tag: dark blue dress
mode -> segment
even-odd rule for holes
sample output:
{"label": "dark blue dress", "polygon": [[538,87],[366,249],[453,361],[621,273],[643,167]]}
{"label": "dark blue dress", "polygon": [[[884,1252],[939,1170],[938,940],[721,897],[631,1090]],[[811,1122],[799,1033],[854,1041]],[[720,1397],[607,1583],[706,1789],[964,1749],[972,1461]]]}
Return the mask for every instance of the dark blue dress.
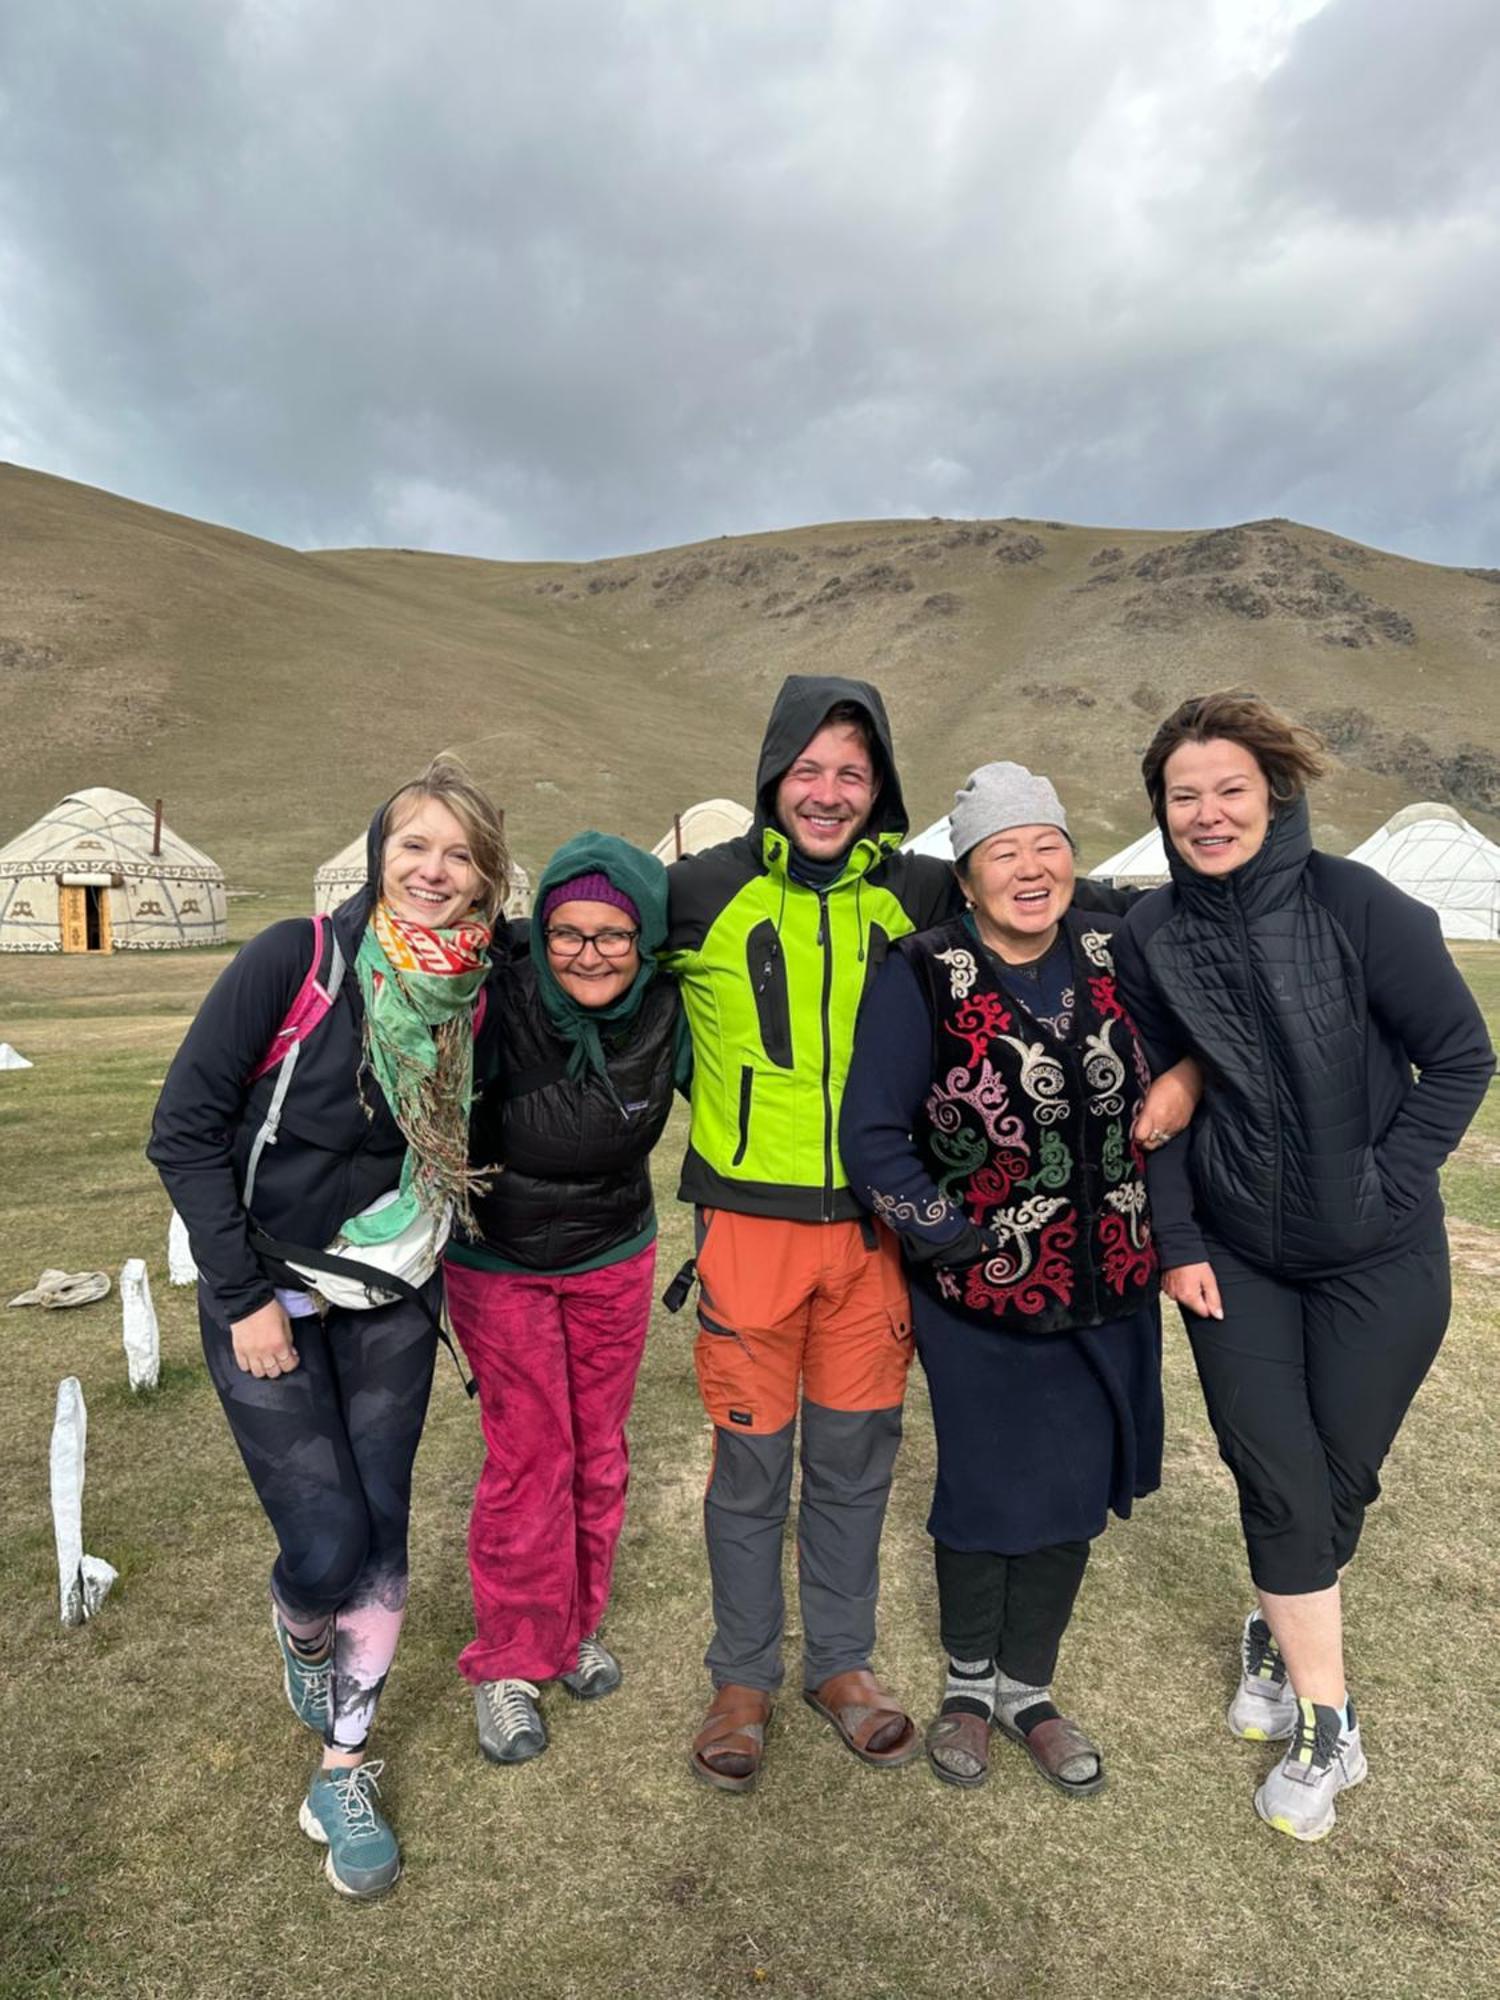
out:
{"label": "dark blue dress", "polygon": [[[1160,1313],[1155,1300],[1120,1319],[1087,1329],[1032,1335],[978,1325],[914,1286],[912,1304],[916,1344],[929,1383],[938,1449],[938,1471],[928,1531],[948,1548],[1019,1556],[1062,1542],[1090,1539],[1160,1483],[1163,1436]],[[851,1187],[868,1203],[878,1194],[883,1215],[901,1210],[899,1232],[927,1251],[964,1233],[965,1218],[945,1206],[911,1139],[932,1082],[932,1020],[916,976],[902,958],[893,955],[884,965],[862,1010],[843,1102],[839,1144]],[[1068,955],[1064,949],[1026,969],[991,962],[1017,1004],[1064,1033],[1070,1008]]]}

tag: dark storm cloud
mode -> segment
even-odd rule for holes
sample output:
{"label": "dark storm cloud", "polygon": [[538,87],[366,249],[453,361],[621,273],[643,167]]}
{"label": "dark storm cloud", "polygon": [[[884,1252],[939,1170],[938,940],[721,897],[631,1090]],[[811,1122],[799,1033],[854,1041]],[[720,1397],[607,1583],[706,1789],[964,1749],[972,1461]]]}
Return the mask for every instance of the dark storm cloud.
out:
{"label": "dark storm cloud", "polygon": [[1481,0],[1442,0],[1420,12],[1383,0],[1159,0],[1036,7],[801,0],[715,10],[691,0],[370,8],[350,0],[160,1],[152,8],[12,9],[0,27],[1,447],[25,461],[297,543],[395,542],[505,555],[590,555],[787,522],[900,512],[1008,513],[1173,526],[1283,511],[1443,560],[1495,560],[1497,505],[1494,41]]}

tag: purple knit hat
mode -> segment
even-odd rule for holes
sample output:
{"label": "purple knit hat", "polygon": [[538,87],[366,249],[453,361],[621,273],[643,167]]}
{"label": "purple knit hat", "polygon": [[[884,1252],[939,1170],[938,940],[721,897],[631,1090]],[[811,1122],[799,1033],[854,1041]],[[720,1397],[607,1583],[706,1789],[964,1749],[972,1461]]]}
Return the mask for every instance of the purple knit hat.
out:
{"label": "purple knit hat", "polygon": [[576,877],[553,888],[548,894],[543,905],[541,921],[546,922],[556,908],[573,901],[591,901],[619,908],[638,929],[641,921],[638,907],[627,894],[618,888],[601,871]]}

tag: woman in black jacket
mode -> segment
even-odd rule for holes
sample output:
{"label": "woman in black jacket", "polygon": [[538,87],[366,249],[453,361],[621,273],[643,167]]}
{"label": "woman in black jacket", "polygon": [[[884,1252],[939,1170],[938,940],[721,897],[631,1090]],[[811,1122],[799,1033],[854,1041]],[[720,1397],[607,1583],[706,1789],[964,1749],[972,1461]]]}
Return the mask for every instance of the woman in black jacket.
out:
{"label": "woman in black jacket", "polygon": [[1206,1072],[1205,1097],[1189,1135],[1155,1155],[1148,1174],[1166,1292],[1183,1310],[1218,1447],[1235,1478],[1258,1607],[1244,1622],[1241,1683],[1228,1712],[1231,1731],[1250,1740],[1292,1740],[1254,1800],[1261,1819],[1299,1840],[1319,1840],[1334,1826],[1336,1794],[1366,1776],[1366,1762],[1344,1676],[1340,1576],[1355,1551],[1383,1460],[1444,1335],[1450,1308],[1449,1264],[1437,1173],[1481,1102],[1495,1063],[1482,1017],[1444,946],[1435,914],[1365,867],[1312,849],[1304,786],[1323,769],[1318,740],[1252,696],[1232,691],[1186,701],[1158,730],[1142,762],[1148,793],[1167,843],[1172,882],[1133,908],[1115,946],[1122,990],[1155,1063],[1194,1053]]}
{"label": "woman in black jacket", "polygon": [[[455,764],[439,760],[377,813],[370,829],[368,883],[328,920],[285,920],[262,931],[235,956],[207,996],[170,1068],[156,1109],[148,1152],[187,1228],[199,1274],[199,1311],[206,1362],[242,1456],[279,1542],[270,1593],[286,1695],[297,1717],[324,1738],[323,1758],[299,1814],[304,1832],[328,1846],[327,1877],[342,1894],[371,1897],[391,1886],[401,1869],[396,1839],[375,1804],[380,1763],[365,1762],[365,1745],[399,1636],[407,1593],[407,1531],[413,1461],[425,1418],[436,1349],[437,1264],[453,1208],[462,1212],[474,1192],[466,1148],[476,1002],[488,971],[490,926],[505,894],[506,858],[497,812]],[[316,1265],[330,1246],[353,1265],[402,1272],[418,1297],[376,1293]],[[312,1254],[304,1271],[287,1261],[298,1251]]]}
{"label": "woman in black jacket", "polygon": [[1050,1683],[1095,1536],[1159,1484],[1163,1438],[1156,1267],[1139,1142],[1187,1122],[1197,1081],[1153,1084],[1115,986],[1110,941],[1120,918],[1074,908],[1074,848],[1053,786],[1011,762],[978,769],[959,792],[951,815],[955,869],[968,913],[895,944],[862,1012],[843,1102],[839,1143],[853,1188],[900,1240],[911,1275],[915,1340],[930,1389],[939,1460],[932,1510],[941,1630],[950,1665],[940,1713],[927,1731],[928,1758],[938,1779],[967,1787],[986,1780],[992,1725],[1024,1746],[1042,1775],[1066,1793],[1088,1795],[1105,1783],[1098,1747],[1053,1705]]}
{"label": "woman in black jacket", "polygon": [[498,1068],[474,1109],[470,1153],[477,1166],[498,1168],[463,1240],[449,1246],[445,1276],[452,1322],[477,1378],[486,1451],[470,1524],[469,1555],[477,1629],[458,1666],[473,1686],[480,1748],[494,1763],[526,1762],[547,1748],[538,1684],[557,1678],[576,1699],[600,1699],[620,1685],[620,1665],[598,1637],[624,1514],[628,1469],[625,1429],[650,1317],[657,1226],[647,1159],[670,1113],[674,1082],[686,1084],[686,1040],[675,983],[655,969],[666,923],[666,870],[655,858],[614,837],[586,832],[560,848],[541,877],[530,926],[530,952],[518,955],[498,978],[483,1044],[496,1047]]}

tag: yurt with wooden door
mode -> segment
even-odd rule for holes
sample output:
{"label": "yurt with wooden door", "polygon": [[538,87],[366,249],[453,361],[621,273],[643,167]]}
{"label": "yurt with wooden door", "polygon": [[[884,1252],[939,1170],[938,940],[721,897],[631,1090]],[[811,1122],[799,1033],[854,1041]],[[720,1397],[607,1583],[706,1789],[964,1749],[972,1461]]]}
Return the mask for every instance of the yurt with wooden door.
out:
{"label": "yurt with wooden door", "polygon": [[[314,911],[320,914],[329,914],[365,884],[367,869],[367,835],[362,833],[314,872]],[[532,889],[530,879],[524,868],[513,857],[510,863],[510,881],[503,914],[508,919],[530,916],[532,907]]]}
{"label": "yurt with wooden door", "polygon": [[102,953],[125,950],[163,950],[227,942],[225,878],[217,864],[161,823],[159,811],[120,791],[95,786],[70,795],[0,850],[0,951]]}

